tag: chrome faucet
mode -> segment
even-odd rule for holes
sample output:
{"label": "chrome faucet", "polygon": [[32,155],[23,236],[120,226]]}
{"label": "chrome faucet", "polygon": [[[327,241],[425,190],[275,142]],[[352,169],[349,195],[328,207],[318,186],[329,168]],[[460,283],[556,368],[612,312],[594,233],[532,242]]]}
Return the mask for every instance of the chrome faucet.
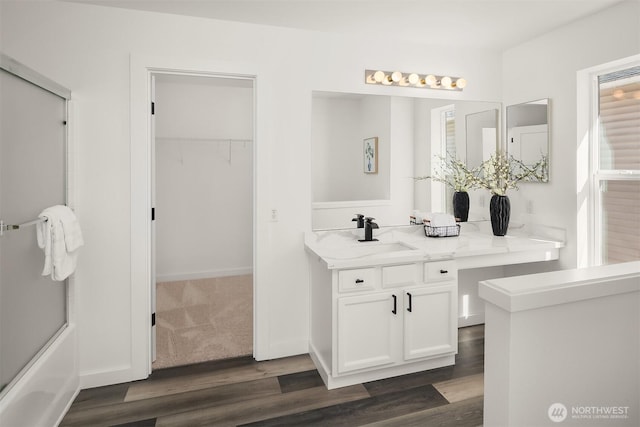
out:
{"label": "chrome faucet", "polygon": [[378,241],[378,239],[373,239],[373,229],[377,229],[379,228],[378,224],[372,221],[376,218],[369,217],[364,218],[364,226],[365,238],[358,241],[365,242],[374,241]]}

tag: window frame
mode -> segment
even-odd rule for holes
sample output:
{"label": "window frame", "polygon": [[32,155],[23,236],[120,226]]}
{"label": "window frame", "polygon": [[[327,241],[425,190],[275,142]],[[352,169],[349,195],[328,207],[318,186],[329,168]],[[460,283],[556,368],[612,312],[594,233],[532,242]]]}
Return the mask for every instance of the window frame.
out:
{"label": "window frame", "polygon": [[577,169],[577,192],[578,196],[577,223],[577,249],[578,253],[577,262],[578,267],[585,267],[603,264],[603,234],[600,226],[602,219],[602,198],[601,186],[605,183],[611,181],[640,181],[640,170],[622,170],[600,169],[600,153],[599,138],[600,134],[599,109],[600,86],[598,77],[604,75],[640,65],[640,55],[636,55],[621,60],[608,63],[578,72],[578,94],[577,98],[578,112],[577,120],[578,128]]}

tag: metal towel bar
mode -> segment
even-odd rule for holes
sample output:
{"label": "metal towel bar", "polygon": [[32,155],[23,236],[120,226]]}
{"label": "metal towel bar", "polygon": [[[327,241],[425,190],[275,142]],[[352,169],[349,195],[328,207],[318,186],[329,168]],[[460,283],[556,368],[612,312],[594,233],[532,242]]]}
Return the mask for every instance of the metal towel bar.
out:
{"label": "metal towel bar", "polygon": [[3,235],[5,231],[18,230],[22,228],[37,224],[41,222],[45,222],[48,220],[45,218],[40,218],[20,224],[4,224],[4,221],[0,220],[0,236],[2,236]]}

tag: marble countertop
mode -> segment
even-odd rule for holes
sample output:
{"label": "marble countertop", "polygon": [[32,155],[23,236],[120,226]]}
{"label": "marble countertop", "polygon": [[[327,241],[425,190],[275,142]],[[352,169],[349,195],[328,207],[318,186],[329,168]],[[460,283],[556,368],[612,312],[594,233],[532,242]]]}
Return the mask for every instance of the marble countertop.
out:
{"label": "marble countertop", "polygon": [[[329,269],[372,266],[390,263],[404,263],[448,259],[456,259],[462,264],[462,268],[469,268],[558,258],[558,249],[564,246],[565,233],[562,229],[541,226],[531,227],[515,224],[511,224],[507,236],[493,236],[489,222],[462,223],[460,235],[456,237],[426,237],[422,225],[410,226],[384,227],[374,230],[374,236],[379,242],[358,242],[363,233],[363,229],[353,229],[318,231],[305,234],[305,246],[308,251],[320,257],[327,265]],[[528,260],[526,254],[535,254],[537,258]],[[507,254],[512,260],[506,259]]]}

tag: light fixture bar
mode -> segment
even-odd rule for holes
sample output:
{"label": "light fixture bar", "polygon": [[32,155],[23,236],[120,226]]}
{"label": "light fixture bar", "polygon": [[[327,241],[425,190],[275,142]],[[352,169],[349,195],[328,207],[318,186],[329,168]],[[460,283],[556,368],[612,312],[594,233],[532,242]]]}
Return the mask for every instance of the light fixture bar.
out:
{"label": "light fixture bar", "polygon": [[460,91],[466,86],[467,82],[464,78],[441,75],[411,73],[407,73],[396,71],[371,70],[367,69],[365,72],[365,84],[410,87],[419,88]]}

